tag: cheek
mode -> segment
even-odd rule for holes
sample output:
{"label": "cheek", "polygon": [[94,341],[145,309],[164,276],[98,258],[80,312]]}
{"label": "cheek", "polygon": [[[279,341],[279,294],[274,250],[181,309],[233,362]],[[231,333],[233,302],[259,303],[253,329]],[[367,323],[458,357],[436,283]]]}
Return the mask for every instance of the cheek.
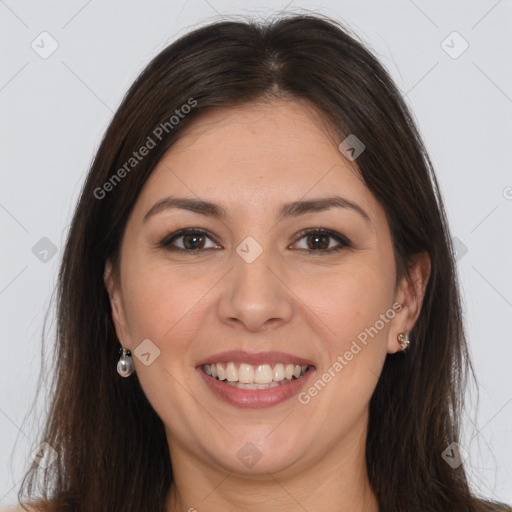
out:
{"label": "cheek", "polygon": [[311,295],[308,304],[328,327],[328,334],[319,339],[318,353],[322,353],[322,365],[317,370],[316,375],[299,399],[321,427],[326,439],[337,438],[340,431],[346,432],[363,416],[376,385],[386,356],[386,338],[390,322],[394,312],[391,308],[393,295],[393,280],[376,271],[375,267],[364,265],[351,265],[327,279],[322,293]]}
{"label": "cheek", "polygon": [[[123,283],[125,291],[125,308],[128,327],[134,345],[140,340],[149,338],[162,348],[165,343],[165,351],[170,350],[174,353],[180,349],[180,344],[185,344],[187,333],[192,336],[194,329],[199,329],[200,323],[199,317],[208,292],[216,284],[211,276],[201,275],[192,275],[188,272],[175,268],[171,271],[165,263],[154,263],[134,259],[126,264],[126,274],[127,278]],[[167,343],[172,338],[173,344]]]}
{"label": "cheek", "polygon": [[[339,350],[345,344],[373,325],[390,306],[393,292],[393,275],[382,268],[382,258],[356,258],[338,266],[320,267],[311,266],[285,276],[288,286],[294,292],[287,297],[283,296],[283,300],[294,300],[295,294],[303,305],[297,309],[297,314],[303,314],[316,332],[321,335],[325,343]],[[157,341],[173,339],[173,348],[200,328],[201,319],[212,305],[209,301],[213,296],[218,297],[219,290],[213,290],[218,286],[222,286],[221,279],[224,272],[212,268],[208,271],[191,266],[189,262],[171,269],[165,261],[153,262],[146,258],[133,256],[126,261],[123,283],[126,318],[133,343],[148,338]],[[301,319],[291,319],[296,322]]]}
{"label": "cheek", "polygon": [[[338,415],[333,411],[345,411],[343,417],[335,421],[337,426],[340,420],[345,427],[359,415],[363,413],[377,383],[386,355],[386,342],[389,326],[395,312],[392,308],[395,278],[394,273],[389,271],[392,265],[388,265],[382,257],[373,257],[341,266],[332,272],[328,279],[323,279],[322,292],[309,293],[308,306],[315,309],[316,313],[328,327],[328,335],[321,338],[319,350],[325,354],[314,382],[303,397],[304,401],[310,400],[316,414],[325,421],[329,420],[331,414]],[[354,414],[345,414],[350,410]]]}
{"label": "cheek", "polygon": [[[385,272],[378,263],[361,261],[356,263],[344,265],[334,270],[320,280],[321,286],[307,286],[303,292],[308,298],[307,303],[324,322],[329,329],[330,334],[329,338],[337,349],[343,348],[345,344],[374,325],[379,319],[381,314],[386,314],[392,304],[394,289],[394,273]],[[377,327],[385,333],[388,328],[382,328],[380,321]]]}

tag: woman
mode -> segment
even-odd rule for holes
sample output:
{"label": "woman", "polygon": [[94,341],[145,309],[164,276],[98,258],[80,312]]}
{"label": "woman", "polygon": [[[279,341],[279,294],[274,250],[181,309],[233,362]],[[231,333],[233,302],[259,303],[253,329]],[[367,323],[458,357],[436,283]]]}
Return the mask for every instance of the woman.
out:
{"label": "woman", "polygon": [[[458,432],[468,360],[451,244],[442,202],[431,164],[409,113],[391,79],[374,57],[336,22],[312,15],[284,17],[268,24],[218,22],[191,32],[161,52],[132,85],[107,131],[88,176],[72,222],[59,277],[57,383],[42,441],[44,464],[32,464],[18,497],[29,496],[32,510],[73,511],[283,510],[391,512],[489,511],[508,508],[473,497],[468,486]],[[43,472],[43,499],[34,500],[38,473]]]}

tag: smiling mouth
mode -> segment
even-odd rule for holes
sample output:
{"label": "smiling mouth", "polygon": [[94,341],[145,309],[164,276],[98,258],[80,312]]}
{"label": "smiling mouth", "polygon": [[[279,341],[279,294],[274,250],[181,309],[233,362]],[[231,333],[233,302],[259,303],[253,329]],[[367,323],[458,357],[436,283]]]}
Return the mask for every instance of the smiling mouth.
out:
{"label": "smiling mouth", "polygon": [[233,362],[219,363],[205,364],[201,366],[203,372],[212,378],[234,387],[241,389],[257,390],[273,388],[286,384],[303,377],[305,373],[311,370],[313,367],[308,365],[304,366],[292,364],[278,363],[273,365],[267,364],[251,365],[246,363],[242,363],[238,365]]}

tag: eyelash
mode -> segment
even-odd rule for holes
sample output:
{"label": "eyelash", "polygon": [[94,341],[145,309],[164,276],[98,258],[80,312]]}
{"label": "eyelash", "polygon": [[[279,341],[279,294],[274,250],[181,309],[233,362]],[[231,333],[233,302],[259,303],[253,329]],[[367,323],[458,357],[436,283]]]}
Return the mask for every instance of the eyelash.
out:
{"label": "eyelash", "polygon": [[[298,237],[295,243],[305,237],[312,234],[318,234],[328,236],[340,243],[338,247],[322,250],[298,249],[302,251],[306,251],[310,255],[327,254],[331,254],[346,248],[351,248],[353,247],[350,241],[344,236],[337,232],[321,228],[317,228],[315,229],[310,229],[300,232]],[[203,235],[211,239],[212,238],[207,231],[199,228],[185,228],[177,231],[171,234],[166,236],[159,242],[158,247],[167,249],[167,250],[185,253],[190,256],[195,255],[208,250],[212,248],[190,250],[170,245],[176,240],[190,234],[198,234]]]}

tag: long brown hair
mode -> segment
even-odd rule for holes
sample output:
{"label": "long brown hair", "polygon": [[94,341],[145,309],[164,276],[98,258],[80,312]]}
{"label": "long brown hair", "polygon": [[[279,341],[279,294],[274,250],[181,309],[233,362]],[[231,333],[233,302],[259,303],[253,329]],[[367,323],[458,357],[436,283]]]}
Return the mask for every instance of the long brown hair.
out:
{"label": "long brown hair", "polygon": [[[363,180],[387,212],[399,275],[405,275],[410,258],[424,250],[431,258],[431,272],[420,316],[410,337],[415,341],[407,352],[388,356],[370,403],[366,458],[370,482],[383,512],[492,511],[492,505],[471,495],[463,464],[454,469],[441,457],[448,445],[458,441],[464,384],[472,370],[468,358],[453,253],[442,201],[431,164],[408,109],[393,82],[374,56],[338,23],[321,15],[287,15],[265,23],[220,21],[192,31],[163,50],[149,64],[128,91],[105,134],[84,185],[69,231],[58,281],[56,363],[50,409],[40,439],[55,449],[59,458],[45,469],[33,462],[26,474],[17,498],[34,497],[36,484],[41,477],[41,494],[47,510],[62,512],[164,511],[164,501],[173,477],[163,423],[147,400],[137,378],[121,379],[115,370],[120,346],[113,327],[109,299],[102,277],[107,258],[118,265],[121,242],[129,214],[155,165],[192,120],[212,109],[228,108],[257,100],[285,97],[309,102],[342,138],[354,133],[367,147],[356,161]],[[148,136],[156,143],[144,157],[132,162],[133,153],[148,143]],[[176,109],[185,112],[176,123]]]}

